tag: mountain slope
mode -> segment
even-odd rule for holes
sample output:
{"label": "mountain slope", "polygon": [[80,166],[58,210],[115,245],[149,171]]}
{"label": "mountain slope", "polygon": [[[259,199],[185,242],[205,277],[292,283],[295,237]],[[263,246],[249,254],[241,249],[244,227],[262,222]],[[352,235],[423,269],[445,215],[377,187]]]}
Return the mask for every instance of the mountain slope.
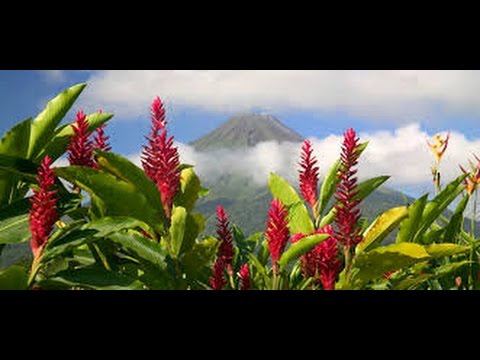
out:
{"label": "mountain slope", "polygon": [[282,124],[279,120],[270,115],[248,114],[232,116],[228,121],[212,132],[190,143],[198,151],[205,151],[226,148],[234,149],[251,147],[261,142],[267,141],[290,142],[299,142],[303,141],[303,137],[291,129]]}

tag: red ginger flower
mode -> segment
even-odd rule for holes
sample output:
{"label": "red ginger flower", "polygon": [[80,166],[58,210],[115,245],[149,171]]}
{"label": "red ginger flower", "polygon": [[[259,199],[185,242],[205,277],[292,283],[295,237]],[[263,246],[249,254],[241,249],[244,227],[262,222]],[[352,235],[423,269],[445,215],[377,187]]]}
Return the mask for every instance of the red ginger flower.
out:
{"label": "red ginger flower", "polygon": [[[339,252],[337,242],[334,237],[333,227],[329,225],[317,230],[315,234],[329,234],[330,237],[314,247],[314,248],[301,257],[302,269],[305,276],[314,278],[316,283],[321,283],[325,290],[332,290],[334,289],[337,276],[341,269],[342,263],[338,257]],[[297,242],[306,236],[302,233],[295,235],[292,239],[292,243]]]}
{"label": "red ginger flower", "polygon": [[161,200],[167,217],[171,218],[171,211],[174,197],[178,190],[180,185],[180,172],[179,167],[180,163],[178,149],[173,146],[173,136],[168,138],[166,129],[167,121],[165,117],[165,110],[159,97],[156,97],[152,103],[151,108],[151,113],[152,129],[148,139],[149,145],[144,147],[142,158],[142,165],[147,176],[156,183],[161,195]]}
{"label": "red ginger flower", "polygon": [[358,194],[357,185],[357,179],[355,176],[357,170],[353,168],[358,164],[358,160],[360,155],[359,150],[359,140],[354,130],[350,128],[344,135],[344,140],[342,148],[341,160],[341,164],[339,172],[339,177],[340,181],[336,189],[335,198],[338,202],[335,206],[337,211],[336,220],[337,230],[335,233],[335,237],[346,249],[350,249],[354,247],[362,240],[362,236],[359,234],[361,229],[358,223],[361,216],[360,211],[357,207],[361,201],[354,198]]}
{"label": "red ginger flower", "polygon": [[243,264],[238,273],[238,275],[240,279],[240,290],[249,290],[250,288],[250,274],[248,264]]}
{"label": "red ginger flower", "polygon": [[310,140],[305,140],[302,147],[301,162],[300,164],[301,168],[299,172],[300,189],[303,197],[307,203],[309,203],[312,208],[314,208],[317,201],[317,189],[319,177],[318,173],[319,169],[315,164],[317,163],[317,159],[313,155],[313,149]]}
{"label": "red ginger flower", "polygon": [[106,126],[106,124],[102,124],[101,126],[96,129],[96,132],[94,138],[94,145],[95,149],[96,149],[106,152],[110,151],[112,149],[109,143],[108,142],[109,136],[106,136],[104,130]]}
{"label": "red ginger flower", "polygon": [[275,275],[278,271],[278,262],[285,248],[290,237],[287,218],[288,212],[286,208],[277,198],[272,201],[268,215],[266,235],[266,239],[268,244],[272,260],[273,268]]}
{"label": "red ginger flower", "polygon": [[233,261],[234,255],[233,236],[231,231],[229,227],[228,215],[220,204],[217,208],[217,234],[220,241],[219,253],[218,256],[222,257],[227,267],[227,270],[230,276],[233,276]]}
{"label": "red ginger flower", "polygon": [[210,283],[211,287],[215,290],[221,290],[227,283],[224,272],[225,268],[225,262],[223,258],[219,257],[216,261],[213,268],[212,272],[212,276],[210,279]]}
{"label": "red ginger flower", "polygon": [[93,159],[93,143],[89,139],[91,134],[88,130],[89,125],[86,119],[86,115],[81,110],[77,114],[77,118],[74,124],[72,124],[72,128],[74,132],[74,134],[71,138],[70,144],[68,148],[68,157],[70,165],[75,165],[89,167],[95,167],[95,163]]}
{"label": "red ginger flower", "polygon": [[40,189],[33,189],[34,196],[30,199],[32,206],[30,213],[30,229],[32,236],[31,243],[31,247],[34,257],[37,258],[41,253],[48,240],[50,234],[58,218],[56,206],[57,200],[55,197],[57,191],[52,189],[56,178],[51,167],[52,161],[47,155],[39,166],[37,180]]}

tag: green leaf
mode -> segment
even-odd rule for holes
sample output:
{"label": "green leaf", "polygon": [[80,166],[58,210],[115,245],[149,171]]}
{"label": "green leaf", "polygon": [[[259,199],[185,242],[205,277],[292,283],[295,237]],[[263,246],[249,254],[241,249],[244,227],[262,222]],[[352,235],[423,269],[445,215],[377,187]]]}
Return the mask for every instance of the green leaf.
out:
{"label": "green leaf", "polygon": [[445,230],[443,241],[452,243],[456,242],[460,234],[462,227],[464,219],[464,213],[470,197],[469,195],[465,195],[462,199],[457,206],[450,220],[450,221]]}
{"label": "green leaf", "polygon": [[186,225],[184,237],[181,248],[179,254],[184,254],[190,251],[193,247],[197,238],[200,234],[205,228],[205,219],[202,214],[196,213],[188,213],[186,220]]}
{"label": "green leaf", "polygon": [[357,189],[358,193],[354,198],[355,200],[359,199],[362,200],[369,196],[369,195],[387,181],[390,177],[391,176],[377,176],[379,177],[372,178],[364,181],[358,184]]}
{"label": "green leaf", "polygon": [[30,159],[35,159],[37,155],[52,138],[54,136],[54,132],[57,126],[69,110],[86,86],[86,84],[77,84],[62,92],[49,102],[44,110],[33,120],[31,129],[28,153],[27,157]]}
{"label": "green leaf", "polygon": [[313,249],[317,245],[331,236],[327,234],[316,234],[312,235],[306,237],[291,245],[282,255],[279,261],[279,265],[284,269],[290,262],[294,261],[304,254]]}
{"label": "green leaf", "polygon": [[[98,210],[102,216],[128,216],[143,221],[154,229],[159,233],[163,233],[164,229],[164,214],[159,206],[152,206],[152,200],[150,196],[145,193],[146,189],[139,188],[136,184],[124,181],[113,175],[108,173],[89,168],[74,166],[58,168],[55,171],[58,175],[73,184],[87,191],[92,196],[92,203],[95,201]],[[129,172],[128,176],[133,175]]]}
{"label": "green leaf", "polygon": [[193,210],[196,203],[200,196],[201,186],[200,180],[192,168],[187,168],[181,171],[181,187],[174,200],[174,204],[178,206],[182,206],[189,212]]}
{"label": "green leaf", "polygon": [[15,170],[23,164],[20,159],[24,159],[26,157],[28,149],[28,140],[30,136],[31,123],[31,119],[29,118],[18,124],[7,132],[0,141],[0,155],[2,155],[0,162],[0,205],[8,203],[10,201],[16,186],[18,179],[17,177],[13,176],[3,169],[7,168],[9,171]]}
{"label": "green leaf", "polygon": [[94,264],[93,266],[72,270],[63,271],[59,273],[54,277],[49,279],[49,282],[56,282],[67,285],[71,287],[78,287],[99,290],[141,290],[146,288],[143,283],[137,280],[121,274],[109,271]]}
{"label": "green leaf", "polygon": [[[34,183],[37,172],[38,165],[29,160],[20,157],[9,155],[4,154],[0,154],[0,172],[8,179],[12,179],[12,174],[19,175],[19,177],[30,182]],[[18,179],[17,176],[13,178]],[[1,181],[4,178],[0,178]]]}
{"label": "green leaf", "polygon": [[428,260],[430,257],[424,247],[418,244],[404,242],[399,244],[393,244],[374,249],[368,252],[364,252],[355,257],[354,266],[358,271],[355,275],[355,279],[363,283],[382,277],[386,272],[395,271],[422,261]]}
{"label": "green leaf", "polygon": [[332,207],[330,211],[321,219],[319,227],[322,228],[334,222],[336,217],[337,211],[335,207]]}
{"label": "green leaf", "polygon": [[413,289],[417,286],[433,278],[433,274],[420,274],[416,275],[410,276],[404,279],[403,279],[393,286],[394,291],[395,290],[408,290],[413,288]]}
{"label": "green leaf", "polygon": [[284,179],[272,172],[269,179],[269,188],[274,198],[278,198],[284,205],[288,207],[289,217],[289,224],[288,224],[291,234],[303,233],[308,234],[314,232],[314,226],[310,217],[308,211],[299,195],[291,185]]}
{"label": "green leaf", "polygon": [[120,245],[139,260],[147,262],[159,270],[165,270],[167,265],[165,261],[167,254],[163,247],[159,244],[141,235],[135,231],[130,231],[126,232],[117,232],[107,236],[110,240]]}
{"label": "green leaf", "polygon": [[211,275],[211,271],[220,243],[216,238],[210,236],[199,242],[195,243],[191,251],[187,252],[183,260],[184,270],[189,280],[196,282],[198,281],[206,283]]}
{"label": "green leaf", "polygon": [[[47,155],[54,160],[58,159],[61,155],[65,153],[70,143],[71,136],[75,134],[72,127],[72,123],[63,126],[57,129],[53,137],[39,153],[36,157],[36,159],[43,159],[44,156]],[[103,124],[110,120],[113,116],[113,114],[103,113],[95,113],[87,116],[86,120],[88,123],[88,130],[91,134],[99,127]]]}
{"label": "green leaf", "polygon": [[442,244],[437,244],[425,245],[425,249],[430,256],[434,259],[449,256],[456,255],[468,252],[471,248],[468,246],[464,246],[451,243],[440,243]]}
{"label": "green leaf", "polygon": [[335,191],[337,185],[339,181],[338,175],[338,171],[340,166],[340,160],[337,160],[331,167],[326,175],[321,188],[319,200],[320,204],[320,214],[322,215],[326,208]]}
{"label": "green leaf", "polygon": [[18,243],[27,241],[30,239],[29,220],[29,213],[17,216],[6,219],[0,221],[0,244]]}
{"label": "green leaf", "polygon": [[161,202],[161,196],[156,185],[146,175],[143,170],[127,159],[119,155],[108,152],[97,151],[96,159],[101,169],[113,175],[119,179],[132,185],[146,197],[151,207],[161,214],[161,218],[164,223],[166,223],[166,219],[163,206]]}
{"label": "green leaf", "polygon": [[423,213],[422,221],[417,232],[414,237],[413,241],[418,241],[421,237],[438,217],[444,212],[451,203],[464,189],[463,182],[467,175],[464,174],[460,176],[445,187],[432,201],[428,202]]}
{"label": "green leaf", "polygon": [[363,239],[356,248],[356,253],[358,254],[364,251],[368,251],[379,245],[381,241],[391,233],[400,222],[408,216],[408,211],[407,207],[403,206],[401,207],[393,208],[388,210],[382,214],[375,220],[371,224],[366,230],[363,235]]}
{"label": "green leaf", "polygon": [[27,289],[28,275],[25,269],[20,266],[15,265],[4,269],[0,270],[0,290],[23,290]]}
{"label": "green leaf", "polygon": [[89,242],[104,238],[118,231],[141,227],[142,223],[135,219],[127,217],[105,217],[98,220],[94,220],[86,224],[80,225],[81,222],[71,224],[71,225],[66,228],[60,230],[52,235],[45,248],[42,261],[45,262],[63,253],[68,250],[72,249]]}
{"label": "green leaf", "polygon": [[426,194],[421,197],[415,200],[408,208],[408,218],[402,221],[399,228],[399,232],[396,239],[396,243],[408,242],[412,242],[415,235],[419,227],[422,217],[423,212],[427,202],[428,194]]}
{"label": "green leaf", "polygon": [[184,238],[186,222],[187,217],[187,213],[186,209],[180,206],[174,206],[172,210],[171,224],[170,229],[170,236],[172,253],[175,258],[179,256],[182,245]]}

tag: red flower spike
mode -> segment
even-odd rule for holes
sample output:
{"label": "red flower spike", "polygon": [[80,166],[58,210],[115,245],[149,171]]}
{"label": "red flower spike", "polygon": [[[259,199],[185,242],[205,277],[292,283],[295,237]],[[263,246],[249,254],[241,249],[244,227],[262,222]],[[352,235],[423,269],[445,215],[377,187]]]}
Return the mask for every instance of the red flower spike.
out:
{"label": "red flower spike", "polygon": [[102,124],[101,126],[96,129],[96,132],[94,136],[94,148],[102,151],[107,152],[111,150],[112,149],[109,143],[108,142],[109,136],[106,136],[104,130],[106,126],[106,124]]}
{"label": "red flower spike", "polygon": [[221,290],[227,283],[224,272],[225,270],[225,263],[223,259],[224,258],[219,257],[215,263],[213,268],[212,271],[212,276],[210,279],[210,283],[211,287],[215,290]]}
{"label": "red flower spike", "polygon": [[301,161],[300,164],[301,168],[299,172],[299,176],[300,188],[302,195],[306,202],[313,208],[314,208],[317,201],[317,191],[319,176],[318,174],[319,170],[318,166],[314,165],[318,162],[313,154],[313,149],[310,140],[305,140],[302,147]]}
{"label": "red flower spike", "polygon": [[[332,225],[329,225],[316,231],[316,234],[327,234],[331,235],[330,237],[314,247],[314,248],[301,257],[302,269],[305,276],[314,278],[316,283],[321,283],[325,290],[334,290],[336,278],[341,269],[342,263],[338,258],[339,252],[337,242],[333,236],[334,233]],[[300,233],[295,235],[292,239],[292,243],[297,242],[306,236]]]}
{"label": "red flower spike", "polygon": [[152,103],[151,108],[151,114],[152,128],[151,132],[147,138],[149,142],[148,146],[144,146],[142,157],[142,165],[147,176],[156,183],[161,195],[161,200],[167,217],[171,218],[171,211],[174,197],[180,186],[180,172],[179,168],[180,164],[178,149],[173,146],[173,136],[168,138],[166,129],[167,121],[165,117],[165,110],[159,97],[156,97]]}
{"label": "red flower spike", "polygon": [[339,174],[340,181],[336,189],[335,198],[338,202],[335,206],[337,212],[336,219],[337,230],[334,237],[347,249],[353,249],[362,239],[360,232],[361,228],[357,225],[361,215],[358,207],[360,200],[353,199],[358,194],[357,185],[357,179],[355,176],[357,170],[353,168],[358,164],[359,154],[358,148],[359,146],[359,140],[354,130],[350,128],[344,135],[344,141],[342,146],[341,163]]}
{"label": "red flower spike", "polygon": [[93,145],[89,138],[91,134],[88,130],[89,125],[86,119],[86,115],[82,111],[78,111],[76,121],[72,124],[72,128],[74,132],[74,134],[71,138],[70,144],[68,148],[68,157],[70,165],[73,165],[89,167],[95,167],[95,163],[93,159]]}
{"label": "red flower spike", "polygon": [[240,290],[249,290],[251,285],[250,284],[250,274],[248,264],[243,264],[238,273],[238,275],[240,279]]}
{"label": "red flower spike", "polygon": [[274,274],[278,273],[278,262],[285,248],[290,237],[287,218],[288,213],[286,208],[278,199],[274,199],[271,204],[270,210],[269,210],[267,222],[266,237],[269,248],[273,266]]}
{"label": "red flower spike", "polygon": [[44,247],[47,242],[55,224],[58,219],[57,208],[56,209],[57,200],[55,196],[57,191],[52,189],[55,183],[56,178],[51,167],[52,161],[47,155],[42,162],[38,170],[38,175],[36,179],[40,189],[33,189],[34,196],[30,199],[32,206],[29,219],[31,235],[31,248],[35,259],[41,254]]}
{"label": "red flower spike", "polygon": [[220,204],[217,208],[217,234],[220,241],[219,253],[218,256],[222,257],[227,267],[227,270],[230,276],[233,276],[233,261],[234,255],[233,236],[229,226],[228,214],[225,211],[223,207]]}

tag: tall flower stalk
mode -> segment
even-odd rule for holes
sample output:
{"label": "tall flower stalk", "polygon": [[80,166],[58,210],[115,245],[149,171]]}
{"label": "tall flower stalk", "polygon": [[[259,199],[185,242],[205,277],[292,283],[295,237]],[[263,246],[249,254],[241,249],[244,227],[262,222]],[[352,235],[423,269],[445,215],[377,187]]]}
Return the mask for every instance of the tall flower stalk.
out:
{"label": "tall flower stalk", "polygon": [[433,138],[433,142],[431,144],[427,139],[427,143],[435,158],[435,162],[431,169],[433,180],[434,188],[437,195],[441,190],[441,181],[439,167],[440,169],[440,163],[447,149],[450,137],[450,133],[449,133],[443,138],[440,134],[436,134]]}
{"label": "tall flower stalk", "polygon": [[212,276],[210,279],[210,283],[211,287],[215,290],[222,290],[222,289],[227,283],[226,279],[225,278],[225,262],[223,258],[219,257],[214,264],[212,272]]}
{"label": "tall flower stalk", "polygon": [[274,199],[271,204],[270,209],[268,214],[266,234],[266,238],[269,248],[272,261],[274,280],[274,289],[278,288],[279,273],[278,262],[290,238],[290,233],[288,227],[288,223],[287,219],[288,213],[287,208],[281,203],[279,199]]}
{"label": "tall flower stalk", "polygon": [[165,110],[159,96],[153,100],[151,107],[151,118],[152,126],[148,139],[148,145],[144,147],[142,155],[142,165],[147,176],[156,184],[161,195],[161,199],[166,216],[170,219],[173,204],[173,200],[180,186],[180,163],[178,149],[173,144],[174,139],[173,136],[169,137],[166,127],[167,123]]}
{"label": "tall flower stalk", "polygon": [[93,159],[93,142],[89,139],[91,134],[88,129],[89,124],[84,113],[81,110],[77,113],[75,122],[71,125],[74,133],[71,137],[70,144],[68,148],[68,158],[70,165],[89,167],[95,167],[95,163]]}
{"label": "tall flower stalk", "polygon": [[231,231],[229,222],[228,215],[224,209],[220,204],[217,208],[217,236],[220,242],[218,257],[223,258],[226,268],[232,283],[233,281],[233,259],[235,254],[233,242],[233,235]]}
{"label": "tall flower stalk", "polygon": [[356,168],[361,151],[359,140],[354,130],[350,128],[345,133],[342,147],[341,162],[339,170],[339,182],[335,194],[335,198],[337,202],[335,206],[337,213],[335,222],[337,228],[335,232],[335,237],[339,243],[343,245],[346,271],[349,273],[353,252],[357,244],[361,242],[362,238],[360,234],[361,229],[359,222],[361,215],[359,207],[361,200],[357,199],[358,192],[357,185]]}
{"label": "tall flower stalk", "polygon": [[57,192],[54,188],[56,178],[51,167],[52,161],[47,155],[43,160],[38,170],[38,174],[36,180],[38,185],[38,189],[33,189],[33,195],[30,201],[32,205],[29,219],[31,235],[31,248],[34,258],[34,262],[40,257],[58,218],[57,207],[57,200],[56,196]]}
{"label": "tall flower stalk", "polygon": [[319,168],[316,166],[317,160],[313,154],[313,149],[310,140],[305,140],[302,147],[301,156],[299,175],[299,180],[301,193],[304,199],[311,207],[314,215],[315,223],[319,215],[317,207],[318,193]]}
{"label": "tall flower stalk", "polygon": [[249,290],[251,286],[250,281],[250,273],[249,269],[248,264],[243,264],[240,269],[238,273],[238,274],[240,281],[240,290]]}

